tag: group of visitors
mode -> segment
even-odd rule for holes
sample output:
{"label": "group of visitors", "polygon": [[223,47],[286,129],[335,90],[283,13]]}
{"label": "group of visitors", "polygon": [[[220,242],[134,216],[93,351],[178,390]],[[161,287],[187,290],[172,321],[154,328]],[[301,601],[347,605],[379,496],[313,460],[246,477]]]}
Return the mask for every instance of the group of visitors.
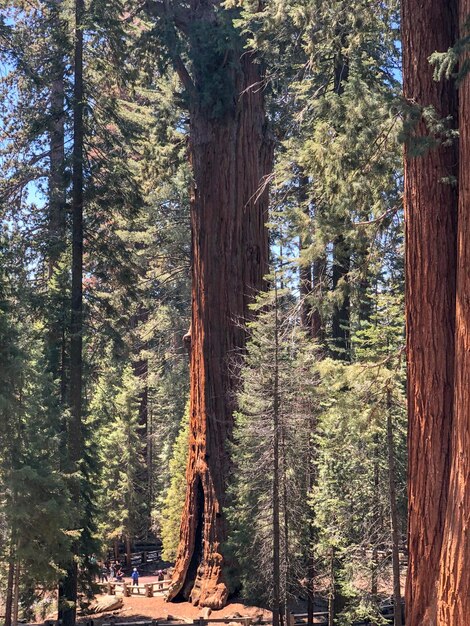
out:
{"label": "group of visitors", "polygon": [[121,565],[119,561],[107,561],[100,564],[100,582],[106,582],[111,581],[122,582],[124,575]]}
{"label": "group of visitors", "polygon": [[[124,578],[124,575],[121,564],[118,560],[113,561],[111,560],[97,562],[96,559],[94,565],[98,565],[99,569],[99,580],[101,583],[110,582],[122,582]],[[166,570],[160,570],[155,571],[155,574],[159,583],[159,589],[163,589],[163,581],[167,572]],[[139,582],[139,571],[135,566],[131,572],[132,586],[138,586]]]}

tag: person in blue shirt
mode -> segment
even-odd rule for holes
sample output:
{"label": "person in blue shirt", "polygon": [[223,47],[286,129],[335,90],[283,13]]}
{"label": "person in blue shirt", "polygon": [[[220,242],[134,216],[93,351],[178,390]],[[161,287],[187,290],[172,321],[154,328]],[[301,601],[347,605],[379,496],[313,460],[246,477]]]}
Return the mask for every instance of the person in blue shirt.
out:
{"label": "person in blue shirt", "polygon": [[131,575],[132,579],[133,583],[132,581],[133,586],[138,586],[139,577],[139,573],[137,569],[138,568],[134,568]]}

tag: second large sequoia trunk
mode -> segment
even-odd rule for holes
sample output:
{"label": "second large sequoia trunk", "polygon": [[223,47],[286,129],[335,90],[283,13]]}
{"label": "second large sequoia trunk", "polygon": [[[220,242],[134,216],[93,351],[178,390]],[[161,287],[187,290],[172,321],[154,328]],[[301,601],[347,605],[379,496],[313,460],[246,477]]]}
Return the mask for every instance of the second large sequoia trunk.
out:
{"label": "second large sequoia trunk", "polygon": [[249,313],[248,305],[262,286],[268,263],[268,238],[265,226],[268,204],[266,177],[269,173],[272,159],[267,133],[259,66],[250,53],[241,49],[226,56],[224,62],[228,78],[221,89],[232,89],[232,94],[224,97],[224,111],[209,110],[203,97],[204,85],[199,85],[197,74],[190,104],[190,148],[194,180],[191,211],[192,227],[192,301],[190,399],[190,445],[187,472],[187,491],[173,581],[167,598],[184,597],[201,606],[220,608],[225,604],[229,591],[225,572],[228,564],[223,550],[228,530],[225,515],[227,479],[230,468],[227,446],[232,431],[237,369],[236,362],[245,343],[244,320]]}
{"label": "second large sequoia trunk", "polygon": [[[406,590],[407,626],[436,626],[437,586],[448,489],[450,442],[453,409],[456,239],[456,219],[457,195],[455,186],[448,183],[456,173],[457,153],[456,146],[437,145],[418,158],[413,155],[414,140],[406,151],[404,197],[405,201],[407,250],[406,259],[406,301],[409,433],[409,568]],[[439,119],[451,118],[456,122],[457,112],[456,90],[451,81],[435,81],[428,57],[435,51],[445,51],[454,44],[457,36],[457,0],[402,0],[404,92],[409,104],[434,108]],[[415,142],[428,137],[429,130],[420,118],[415,129]]]}
{"label": "second large sequoia trunk", "polygon": [[[445,528],[442,549],[440,579],[438,626],[463,626],[469,623],[470,607],[470,572],[469,568],[470,546],[469,540],[470,526],[470,380],[470,224],[470,173],[468,163],[468,155],[470,151],[470,77],[467,73],[460,84],[459,95],[459,195],[458,214],[455,356],[454,409],[451,449],[450,476]],[[468,17],[470,12],[470,0],[461,0],[459,5],[460,19],[460,37],[467,37],[469,33]],[[469,61],[468,49],[462,63]]]}

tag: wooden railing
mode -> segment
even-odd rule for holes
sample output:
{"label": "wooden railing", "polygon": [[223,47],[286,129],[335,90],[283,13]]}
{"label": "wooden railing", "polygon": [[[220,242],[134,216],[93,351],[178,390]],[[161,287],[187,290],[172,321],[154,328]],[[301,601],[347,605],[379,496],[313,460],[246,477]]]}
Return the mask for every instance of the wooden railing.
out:
{"label": "wooden railing", "polygon": [[[151,563],[159,561],[161,557],[161,550],[155,549],[155,550],[135,552],[131,553],[131,565],[134,566],[146,563]],[[121,553],[117,560],[123,565],[125,565],[127,561],[127,557],[125,553]],[[114,556],[111,560],[115,560]]]}
{"label": "wooden railing", "polygon": [[136,593],[138,595],[142,594],[147,597],[152,597],[159,593],[163,593],[168,590],[172,579],[166,579],[137,585],[124,581],[111,581],[97,584],[110,595],[115,595],[117,591],[122,593],[123,597],[129,597]]}

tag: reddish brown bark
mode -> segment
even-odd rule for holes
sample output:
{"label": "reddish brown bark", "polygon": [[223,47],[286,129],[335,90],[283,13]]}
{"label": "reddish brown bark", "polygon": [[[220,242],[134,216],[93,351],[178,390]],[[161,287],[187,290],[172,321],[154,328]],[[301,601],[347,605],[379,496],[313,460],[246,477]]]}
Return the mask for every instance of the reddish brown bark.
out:
{"label": "reddish brown bark", "polygon": [[[441,146],[430,149],[424,156],[413,158],[411,148],[407,147],[405,159],[406,265],[406,311],[408,374],[409,447],[409,568],[406,588],[407,626],[431,626],[436,624],[437,586],[447,496],[449,467],[449,442],[451,430],[453,399],[455,304],[456,188],[442,180],[455,174],[457,156],[455,147]],[[457,103],[455,88],[450,81],[435,81],[428,57],[435,51],[446,51],[456,40],[456,0],[402,0],[404,94],[408,101],[419,106],[433,106],[441,119],[451,115],[456,120]],[[429,134],[421,119],[415,130],[417,137]]]}
{"label": "reddish brown bark", "polygon": [[239,51],[240,67],[237,72],[231,71],[234,82],[233,105],[221,116],[215,117],[200,103],[197,93],[192,93],[191,106],[190,146],[194,180],[191,211],[193,259],[192,268],[192,301],[190,399],[190,447],[187,475],[188,485],[174,576],[168,599],[172,599],[181,594],[200,606],[219,608],[225,604],[229,591],[224,569],[226,565],[223,544],[228,534],[224,510],[226,483],[230,466],[226,444],[232,432],[236,375],[233,370],[233,360],[244,346],[245,333],[241,323],[248,314],[248,306],[263,283],[263,277],[267,270],[268,242],[265,224],[267,213],[267,189],[261,190],[271,165],[271,151],[267,136],[259,67],[251,53]]}
{"label": "reddish brown bark", "polygon": [[[459,91],[459,201],[458,211],[456,313],[454,410],[451,446],[452,453],[446,522],[442,551],[438,622],[440,626],[464,626],[470,622],[470,544],[469,540],[470,526],[470,326],[470,173],[468,165],[470,150],[470,78],[468,74],[461,83]],[[470,13],[470,0],[460,0],[460,10],[461,37],[469,35],[466,26]]]}

